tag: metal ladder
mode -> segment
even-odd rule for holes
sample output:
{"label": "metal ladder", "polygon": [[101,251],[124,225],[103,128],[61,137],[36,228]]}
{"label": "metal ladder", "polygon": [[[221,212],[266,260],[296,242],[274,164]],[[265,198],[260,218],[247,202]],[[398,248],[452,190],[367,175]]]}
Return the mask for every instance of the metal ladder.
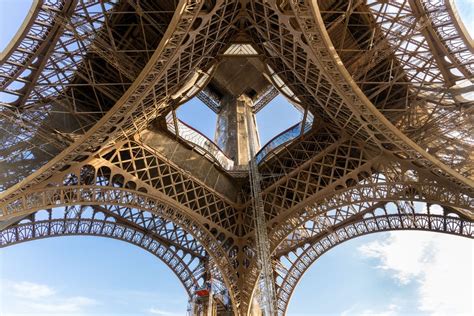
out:
{"label": "metal ladder", "polygon": [[268,236],[266,228],[266,222],[260,184],[260,176],[256,160],[256,141],[254,138],[256,134],[255,125],[250,123],[254,120],[252,118],[250,104],[247,104],[246,108],[247,124],[247,128],[249,140],[249,153],[251,158],[249,162],[249,172],[251,188],[253,200],[253,215],[255,222],[255,228],[257,255],[257,265],[260,272],[259,278],[260,296],[259,300],[265,315],[272,316],[276,315],[276,296],[273,279],[273,272],[270,253]]}

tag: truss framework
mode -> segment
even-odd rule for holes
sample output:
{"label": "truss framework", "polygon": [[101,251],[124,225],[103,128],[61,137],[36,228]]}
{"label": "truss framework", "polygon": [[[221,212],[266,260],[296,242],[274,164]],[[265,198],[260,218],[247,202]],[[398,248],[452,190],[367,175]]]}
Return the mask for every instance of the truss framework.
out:
{"label": "truss framework", "polygon": [[[406,0],[386,1],[184,1],[86,1],[38,0],[28,22],[0,61],[0,92],[14,97],[0,103],[0,165],[2,169],[0,204],[0,239],[2,247],[34,239],[65,235],[89,235],[109,237],[127,241],[155,254],[174,271],[190,295],[196,286],[201,286],[210,273],[227,289],[235,315],[249,315],[259,273],[256,254],[255,223],[250,185],[244,180],[230,195],[209,180],[233,176],[217,165],[204,177],[142,141],[140,133],[165,118],[168,113],[204,88],[202,81],[197,89],[186,89],[198,70],[211,78],[214,67],[237,35],[244,33],[255,51],[282,83],[275,88],[285,95],[292,91],[294,101],[315,115],[312,130],[269,152],[259,163],[263,204],[277,291],[278,313],[284,314],[294,288],[306,269],[326,251],[344,241],[371,232],[414,229],[448,233],[473,238],[474,205],[472,100],[474,69],[472,41],[464,30],[450,1]],[[439,204],[444,212],[433,214],[431,204]],[[427,211],[417,208],[417,202],[428,203]]]}
{"label": "truss framework", "polygon": [[418,210],[411,202],[385,203],[375,203],[359,212],[357,218],[341,219],[335,212],[323,214],[308,222],[292,233],[285,242],[274,252],[277,290],[279,314],[284,316],[294,289],[305,272],[319,257],[332,248],[350,239],[364,235],[378,232],[400,230],[432,231],[474,238],[474,224],[460,217],[448,208],[437,214],[431,214],[430,210],[434,206],[428,205],[426,210]]}
{"label": "truss framework", "polygon": [[[1,245],[5,246],[43,238],[75,235],[108,237],[124,241],[140,247],[159,258],[173,271],[184,286],[189,295],[193,295],[193,290],[204,285],[206,253],[202,246],[190,235],[172,222],[156,216],[149,212],[144,212],[129,208],[114,206],[106,206],[106,208],[72,206],[74,207],[56,208],[40,213],[34,213],[16,225],[3,230],[0,234]],[[59,217],[54,219],[53,213]],[[108,211],[113,207],[114,211]]]}

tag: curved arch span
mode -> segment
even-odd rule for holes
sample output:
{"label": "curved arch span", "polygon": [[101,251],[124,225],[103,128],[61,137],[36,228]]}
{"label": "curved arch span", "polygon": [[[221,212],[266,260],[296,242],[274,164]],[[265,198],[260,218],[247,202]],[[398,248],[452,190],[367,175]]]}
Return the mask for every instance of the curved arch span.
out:
{"label": "curved arch span", "polygon": [[388,203],[394,201],[408,201],[441,204],[447,207],[456,208],[468,216],[472,220],[472,211],[474,211],[474,201],[471,196],[465,193],[438,183],[434,181],[429,181],[423,178],[417,179],[410,181],[390,181],[378,182],[377,177],[365,179],[365,182],[352,187],[339,189],[336,193],[326,197],[323,201],[317,200],[306,202],[308,206],[301,210],[296,211],[282,223],[277,226],[273,227],[270,238],[274,248],[277,248],[293,231],[306,222],[318,216],[331,212],[343,210],[339,215],[348,218],[356,215],[362,210],[372,207],[378,203]]}
{"label": "curved arch span", "polygon": [[[277,297],[278,313],[283,316],[286,311],[292,295],[297,285],[308,268],[321,256],[327,251],[340,244],[351,239],[369,234],[380,232],[407,230],[428,231],[449,234],[471,238],[474,238],[474,223],[463,219],[452,214],[443,213],[443,215],[427,214],[411,214],[399,212],[391,214],[375,215],[375,210],[363,217],[341,225],[333,227],[327,227],[314,236],[311,236],[314,242],[310,243],[301,242],[302,247],[295,247],[284,255],[282,250],[279,256],[279,264],[276,269],[277,273],[276,281],[277,289]],[[290,253],[294,255],[294,260],[290,260]],[[282,262],[283,257],[287,263],[286,267]]]}
{"label": "curved arch span", "polygon": [[[101,119],[86,131],[82,136],[56,156],[21,181],[12,185],[0,194],[0,199],[4,200],[21,194],[21,190],[46,180],[59,170],[63,170],[74,163],[78,158],[91,157],[96,154],[96,148],[109,142],[113,139],[122,137],[122,130],[130,136],[138,129],[142,128],[149,119],[157,115],[155,107],[146,107],[142,101],[148,96],[153,96],[153,100],[165,100],[168,92],[176,89],[183,84],[184,74],[192,72],[196,68],[204,69],[209,62],[210,58],[187,58],[189,54],[196,54],[195,50],[185,50],[205,37],[212,36],[212,40],[219,45],[211,45],[202,51],[202,56],[215,56],[218,50],[223,46],[222,35],[231,27],[238,10],[237,3],[230,1],[218,1],[211,11],[207,13],[202,12],[203,1],[182,1],[177,1],[177,7],[162,39],[147,63],[131,86],[121,96]],[[199,18],[202,22],[197,28],[193,29],[194,22]],[[208,32],[211,27],[213,32]],[[138,125],[132,122],[140,122]],[[190,61],[185,63],[181,60]]]}
{"label": "curved arch span", "polygon": [[[285,36],[286,41],[295,43],[294,49],[307,52],[307,63],[295,63],[282,53],[278,53],[282,66],[295,69],[295,67],[306,67],[306,72],[311,75],[312,80],[318,80],[318,85],[311,85],[308,77],[299,76],[299,80],[304,82],[303,88],[307,91],[312,99],[323,93],[327,99],[324,109],[329,119],[344,127],[348,133],[356,138],[380,148],[384,148],[388,145],[393,148],[392,152],[396,153],[403,152],[404,156],[414,159],[423,167],[430,170],[435,174],[446,178],[467,190],[473,186],[472,180],[462,174],[457,166],[443,158],[443,159],[426,150],[389,121],[387,117],[371,102],[351,76],[341,61],[326,29],[317,1],[289,1],[284,14],[277,4],[270,2],[262,9],[254,4],[252,10],[265,16],[278,29],[281,23],[285,23],[285,28],[293,31],[297,36]],[[282,52],[282,40],[273,41],[266,28],[258,25],[259,17],[253,15],[253,25],[262,39],[255,37],[256,42],[264,48],[269,45],[274,52]],[[323,92],[320,86],[326,86],[331,92]],[[300,75],[293,70],[295,76]],[[307,70],[311,63],[311,70]]]}
{"label": "curved arch span", "polygon": [[135,209],[152,213],[174,223],[179,226],[195,238],[205,249],[221,273],[224,282],[229,292],[233,308],[237,306],[236,301],[239,296],[237,277],[234,273],[226,251],[216,237],[210,233],[208,229],[191,215],[185,212],[173,201],[166,201],[160,198],[140,191],[118,187],[114,187],[95,185],[72,185],[68,186],[55,186],[29,191],[0,205],[0,218],[4,220],[26,216],[40,210],[51,209],[59,207],[76,206],[110,206]]}
{"label": "curved arch span", "polygon": [[192,294],[192,290],[202,285],[202,279],[204,276],[205,270],[202,261],[192,269],[189,264],[196,259],[194,258],[185,263],[186,253],[179,254],[178,251],[154,238],[127,225],[125,225],[109,219],[101,220],[90,218],[83,218],[73,219],[69,218],[67,219],[60,219],[33,221],[15,225],[0,232],[0,248],[6,247],[24,242],[54,237],[71,236],[93,236],[109,238],[123,241],[139,247],[147,251],[158,258],[169,267],[178,278],[186,290],[190,297]]}
{"label": "curved arch span", "polygon": [[[460,16],[455,3],[454,0],[444,0],[444,4],[454,23],[454,25],[458,32],[460,37],[462,37],[465,42],[465,43],[472,52],[474,52],[474,41],[471,37],[461,17]],[[450,39],[445,39],[446,42]]]}

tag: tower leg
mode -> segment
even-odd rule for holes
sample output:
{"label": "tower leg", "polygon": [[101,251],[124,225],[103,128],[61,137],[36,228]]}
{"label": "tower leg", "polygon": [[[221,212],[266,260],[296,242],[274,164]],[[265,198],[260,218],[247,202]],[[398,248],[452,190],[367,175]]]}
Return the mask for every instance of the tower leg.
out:
{"label": "tower leg", "polygon": [[[215,141],[218,145],[228,157],[234,160],[236,166],[247,166],[251,156],[249,152],[249,137],[253,137],[255,144],[259,150],[260,146],[258,132],[256,125],[255,113],[247,113],[248,102],[252,100],[247,100],[242,97],[236,98],[232,96],[225,96],[222,101],[220,114],[218,114]],[[249,134],[249,125],[252,125],[252,134]]]}

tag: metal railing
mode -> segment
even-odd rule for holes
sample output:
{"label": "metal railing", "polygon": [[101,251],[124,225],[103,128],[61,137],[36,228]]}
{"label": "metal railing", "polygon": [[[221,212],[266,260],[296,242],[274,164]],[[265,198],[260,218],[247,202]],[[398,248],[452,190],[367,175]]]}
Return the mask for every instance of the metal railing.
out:
{"label": "metal railing", "polygon": [[[303,122],[302,121],[298,123],[279,134],[262,147],[262,149],[257,153],[256,158],[256,163],[259,164],[269,153],[275,149],[301,135],[302,133],[302,126]],[[313,120],[312,116],[308,115],[308,117],[303,127],[303,134],[307,132],[312,128]]]}
{"label": "metal railing", "polygon": [[[178,136],[192,146],[194,150],[206,157],[210,160],[215,162],[228,171],[234,170],[234,161],[225,155],[219,147],[211,140],[192,127],[177,118],[175,123],[172,115],[170,112],[166,118],[168,131]],[[309,114],[302,130],[302,121],[294,125],[276,136],[265,145],[256,155],[256,163],[258,164],[271,152],[275,149],[285,144],[299,136],[311,130],[313,122],[313,116]],[[178,129],[178,134],[176,131],[176,125]],[[244,172],[248,172],[246,167]]]}
{"label": "metal railing", "polygon": [[[192,146],[194,150],[211,160],[217,162],[220,166],[226,170],[232,170],[235,162],[225,155],[215,143],[195,129],[180,120],[176,118],[176,124],[171,113],[166,116],[167,127],[170,132],[178,136],[184,140]],[[178,130],[176,133],[176,125]]]}

